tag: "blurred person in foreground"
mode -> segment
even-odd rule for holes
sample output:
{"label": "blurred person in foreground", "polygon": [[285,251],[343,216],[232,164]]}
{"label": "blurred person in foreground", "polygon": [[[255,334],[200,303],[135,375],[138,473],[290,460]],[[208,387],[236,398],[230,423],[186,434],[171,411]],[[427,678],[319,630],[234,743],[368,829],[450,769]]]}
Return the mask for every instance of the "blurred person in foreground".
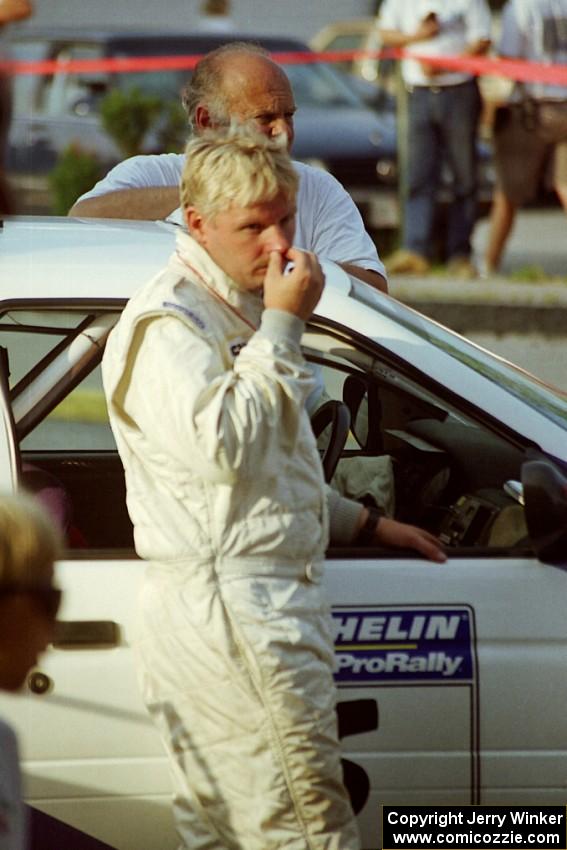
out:
{"label": "blurred person in foreground", "polygon": [[[402,77],[407,93],[408,125],[408,156],[407,193],[405,198],[402,247],[387,260],[388,273],[421,274],[429,272],[434,241],[434,219],[443,166],[447,165],[453,178],[452,189],[455,197],[448,214],[445,252],[448,271],[456,277],[471,278],[477,274],[471,259],[471,238],[476,219],[477,172],[476,141],[481,108],[481,97],[476,79],[469,73],[446,69],[408,56],[402,60]],[[491,16],[485,0],[384,0],[379,12],[379,31],[384,47],[403,47],[407,54],[415,53],[433,57],[481,55],[490,48]]]}
{"label": "blurred person in foreground", "polygon": [[[197,135],[210,128],[226,126],[233,120],[251,125],[270,138],[284,137],[290,150],[294,139],[293,117],[296,109],[293,93],[287,76],[263,48],[244,42],[233,42],[209,53],[200,60],[184,92],[183,101],[188,117],[190,131]],[[387,291],[384,267],[378,256],[375,245],[365,231],[360,213],[349,195],[333,176],[318,168],[294,161],[299,180],[294,245],[342,265],[345,270],[380,290]],[[161,219],[178,210],[171,220],[183,225],[183,217],[179,209],[179,184],[185,156],[171,153],[133,157],[119,164],[89,192],[79,198],[70,211],[69,215],[139,219]]]}
{"label": "blurred person in foreground", "polygon": [[2,70],[1,66],[2,62],[8,59],[8,52],[5,46],[5,37],[7,26],[11,23],[28,18],[34,12],[30,0],[0,0],[0,214],[14,213],[14,209],[7,181],[4,174],[6,150],[11,119],[12,107],[11,81],[7,72]]}
{"label": "blurred person in foreground", "polygon": [[[54,564],[59,554],[61,541],[50,517],[31,496],[0,495],[0,689],[15,693],[22,687],[30,670],[37,664],[39,657],[53,638],[55,619],[60,600],[60,591],[53,586]],[[16,737],[11,728],[0,719],[0,849],[5,850],[23,850],[28,847],[27,832],[21,793],[21,786]]]}
{"label": "blurred person in foreground", "polygon": [[[563,207],[567,212],[567,87],[536,82],[515,83],[512,93],[511,103],[496,110],[493,136],[497,183],[493,198],[487,247],[484,262],[483,274],[487,276],[499,270],[506,243],[514,225],[517,209],[535,197],[541,184],[544,171],[551,161],[553,185]],[[503,11],[501,34],[498,51],[502,57],[524,59],[549,65],[567,65],[567,0],[509,0]]]}
{"label": "blurred person in foreground", "polygon": [[166,268],[133,296],[109,338],[103,360],[103,377],[111,424],[126,472],[127,498],[138,554],[149,561],[141,597],[140,631],[136,642],[144,698],[169,752],[175,788],[175,815],[184,847],[340,849],[358,850],[357,826],[343,782],[335,712],[334,657],[329,605],[320,587],[327,538],[347,544],[355,540],[410,547],[436,561],[446,560],[437,540],[425,531],[384,518],[327,488],[305,404],[316,383],[299,347],[304,327],[323,292],[324,276],[316,256],[293,246],[298,175],[282,143],[244,127],[232,127],[200,134],[189,142],[180,189],[188,233],[177,233],[177,250]]}

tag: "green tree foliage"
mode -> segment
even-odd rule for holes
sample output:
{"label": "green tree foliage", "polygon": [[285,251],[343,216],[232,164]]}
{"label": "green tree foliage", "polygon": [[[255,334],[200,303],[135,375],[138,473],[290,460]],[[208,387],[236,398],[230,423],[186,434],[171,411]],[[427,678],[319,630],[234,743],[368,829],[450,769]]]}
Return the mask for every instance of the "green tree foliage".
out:
{"label": "green tree foliage", "polygon": [[183,150],[189,134],[189,130],[187,116],[181,104],[175,101],[168,101],[163,106],[160,120],[157,127],[157,143],[159,152],[171,152],[178,153]]}
{"label": "green tree foliage", "polygon": [[147,133],[157,120],[162,110],[162,102],[158,96],[147,94],[135,87],[123,90],[118,88],[113,89],[101,100],[100,107],[101,122],[106,132],[115,142],[124,156],[129,157],[141,153],[144,139]]}
{"label": "green tree foliage", "polygon": [[49,175],[49,185],[51,192],[53,214],[58,215],[66,215],[80,195],[89,190],[102,177],[100,164],[95,154],[85,150],[75,143],[68,146],[60,156],[57,163]]}

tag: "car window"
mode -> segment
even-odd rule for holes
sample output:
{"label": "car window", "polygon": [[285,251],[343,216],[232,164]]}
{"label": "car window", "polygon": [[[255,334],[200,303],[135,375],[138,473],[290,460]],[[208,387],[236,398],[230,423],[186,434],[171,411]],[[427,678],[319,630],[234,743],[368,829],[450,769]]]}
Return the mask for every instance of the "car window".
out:
{"label": "car window", "polygon": [[[298,108],[333,106],[355,107],[360,106],[360,102],[342,78],[331,68],[321,64],[285,64],[285,70],[290,80]],[[190,71],[155,71],[120,74],[115,83],[121,89],[138,88],[146,93],[158,95],[166,100],[179,101],[180,95],[191,75]]]}
{"label": "car window", "polygon": [[[107,74],[94,72],[87,74],[67,73],[63,72],[56,74],[23,74],[15,76],[14,93],[14,111],[16,115],[25,115],[32,111],[37,111],[48,117],[56,118],[67,115],[81,114],[81,106],[100,86],[107,87]],[[76,59],[99,59],[104,52],[101,44],[75,42],[71,43],[51,42],[44,40],[22,39],[12,42],[11,49],[12,57],[20,61],[28,61],[44,59],[66,62]]]}
{"label": "car window", "polygon": [[132,73],[121,73],[110,80],[109,84],[123,90],[137,89],[149,95],[157,95],[163,99],[179,102],[182,91],[190,76],[190,72],[177,70],[162,70],[158,71],[143,71]]}
{"label": "car window", "polygon": [[[88,109],[80,107],[90,100],[98,85],[106,86],[107,74],[93,72],[88,74],[68,73],[62,72],[57,74],[47,75],[42,78],[42,82],[37,94],[37,108],[46,115],[54,118],[63,116],[87,114]],[[71,44],[55,44],[49,58],[62,62],[80,59],[97,59],[101,57],[103,49],[101,45],[86,43],[75,43]]]}
{"label": "car window", "polygon": [[[326,45],[322,49],[325,51],[347,51],[359,49],[365,37],[363,32],[350,32],[338,33],[330,39]],[[343,61],[333,63],[334,67],[346,72],[350,72],[353,64],[353,59],[346,59]]]}
{"label": "car window", "polygon": [[[527,530],[523,508],[507,488],[510,481],[520,481],[523,452],[454,406],[451,402],[397,369],[377,348],[375,354],[361,349],[343,333],[336,336],[322,329],[311,329],[303,338],[304,349],[313,366],[318,387],[311,402],[315,409],[330,400],[346,403],[351,413],[351,429],[331,484],[343,495],[378,507],[394,518],[427,528],[455,551],[472,549],[480,556],[496,551],[507,553],[527,546]],[[323,456],[332,438],[330,425],[318,437],[319,450]]]}
{"label": "car window", "polygon": [[360,107],[360,101],[339,74],[325,64],[319,63],[317,64],[290,64],[285,66],[286,73],[290,80],[296,101],[297,106],[301,108],[329,106]]}
{"label": "car window", "polygon": [[[445,396],[444,389],[421,381],[418,374],[397,363],[378,344],[316,319],[301,340],[317,384],[307,403],[311,415],[330,401],[348,406],[351,420],[332,484],[346,497],[376,504],[392,517],[425,526],[455,550],[472,549],[479,555],[493,551],[517,552],[527,537],[523,508],[506,488],[508,482],[520,480],[523,451],[456,406],[454,396]],[[45,477],[64,493],[80,533],[73,538],[76,550],[133,551],[132,529],[126,509],[124,474],[108,422],[100,373],[100,359],[105,336],[118,314],[83,311],[8,311],[0,317],[0,343],[8,352],[12,406],[19,442],[23,486],[43,486]],[[323,455],[334,438],[328,427],[319,433],[319,449]]]}
{"label": "car window", "polygon": [[45,397],[49,395],[53,401],[52,408],[58,400],[58,386],[63,387],[61,393],[66,395],[64,387],[69,379],[78,384],[83,368],[86,375],[95,365],[89,366],[93,358],[100,357],[102,349],[100,344],[117,318],[117,313],[104,314],[97,311],[48,309],[26,310],[14,308],[0,313],[0,347],[4,350],[6,358],[6,375],[17,426],[19,426],[23,417],[32,413],[35,404],[41,408]]}
{"label": "car window", "polygon": [[[13,110],[15,115],[25,115],[35,110],[38,105],[37,101],[43,84],[43,76],[34,74],[15,74],[13,78]],[[31,40],[29,41],[17,41],[11,44],[10,49],[11,56],[15,61],[28,62],[40,61],[47,58],[48,46],[44,40]]]}
{"label": "car window", "polygon": [[353,50],[359,48],[363,41],[366,34],[362,32],[347,32],[343,33],[340,33],[330,40],[325,49],[332,51],[335,50]]}
{"label": "car window", "polygon": [[39,311],[8,310],[0,315],[0,344],[8,353],[8,375],[10,391],[14,391],[33,370],[59,345],[67,338],[68,333],[74,329],[84,316],[84,314],[67,314],[53,310],[47,315]]}
{"label": "car window", "polygon": [[[53,391],[52,373],[55,369],[57,360],[78,336],[81,328],[88,326],[91,314],[81,311],[32,311],[10,310],[0,316],[0,345],[6,353],[9,389],[22,450],[48,451],[59,450],[75,451],[100,450],[115,450],[115,444],[109,424],[103,392],[100,365],[88,372],[83,380],[69,391],[64,391],[64,398],[57,404],[44,408],[44,398]],[[34,407],[39,408],[37,423],[31,428],[25,424],[33,413]],[[76,366],[70,359],[67,371],[72,373]],[[57,375],[55,384],[61,379]]]}
{"label": "car window", "polygon": [[100,364],[94,371],[90,373],[80,385],[74,389],[20,442],[22,451],[96,451],[100,450],[115,451],[116,446],[109,422],[102,384]]}
{"label": "car window", "polygon": [[126,510],[124,476],[108,420],[101,379],[100,364],[104,340],[117,317],[117,313],[77,310],[21,310],[13,309],[0,315],[0,342],[8,384],[18,450],[20,485],[38,496],[64,531],[69,548],[78,557],[86,551],[133,553],[132,527]]}

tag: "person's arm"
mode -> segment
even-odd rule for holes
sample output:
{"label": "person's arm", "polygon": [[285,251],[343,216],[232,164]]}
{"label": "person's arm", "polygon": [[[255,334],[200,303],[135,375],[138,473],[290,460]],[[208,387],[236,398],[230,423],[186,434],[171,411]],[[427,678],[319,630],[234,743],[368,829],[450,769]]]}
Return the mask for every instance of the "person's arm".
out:
{"label": "person's arm", "polygon": [[179,206],[179,186],[159,187],[124,189],[78,200],[69,211],[68,216],[79,217],[114,218],[144,220],[153,220],[164,219]]}
{"label": "person's arm", "polygon": [[[491,40],[487,38],[479,38],[466,45],[460,55],[464,57],[471,56],[484,55],[489,49],[491,45]],[[422,66],[428,75],[428,76],[433,77],[445,73],[446,69],[442,66],[434,66],[425,62],[421,62]]]}
{"label": "person's arm", "polygon": [[[236,476],[256,477],[261,469],[265,475],[278,475],[282,449],[291,453],[304,415],[305,400],[313,388],[312,372],[304,359],[300,345],[306,318],[311,315],[324,287],[324,276],[314,256],[290,249],[286,258],[271,255],[264,287],[264,309],[259,326],[228,370],[218,345],[212,341],[206,309],[199,300],[180,303],[179,308],[184,315],[190,315],[194,328],[174,318],[175,302],[170,305],[174,315],[156,317],[138,324],[127,367],[117,381],[114,346],[120,338],[120,329],[108,342],[103,363],[103,374],[110,409],[116,418],[132,420],[151,443],[162,450],[183,469],[189,465],[202,479],[232,485]],[[296,265],[289,274],[283,274],[288,259]],[[163,410],[169,411],[164,422]]]}
{"label": "person's arm", "polygon": [[492,18],[491,11],[487,4],[486,0],[474,0],[470,3],[467,15],[467,43],[463,53],[464,56],[478,56],[485,55],[491,47],[492,39],[491,40]]}
{"label": "person's arm", "polygon": [[[374,530],[373,544],[392,548],[411,549],[416,551],[429,560],[439,563],[443,563],[448,559],[438,539],[426,530],[382,516],[378,520]],[[366,517],[361,520],[361,528],[369,515],[366,510]]]}
{"label": "person's arm", "polygon": [[114,166],[103,179],[99,180],[94,187],[79,198],[69,211],[69,215],[76,216],[149,220],[163,219],[179,206],[179,188],[184,160],[184,155],[170,154],[138,155],[127,159]]}
{"label": "person's arm", "polygon": [[296,163],[300,176],[300,194],[298,200],[298,228],[306,247],[321,259],[331,260],[339,265],[347,272],[383,292],[388,292],[384,267],[378,255],[375,245],[366,231],[360,213],[351,197],[337,179],[329,173],[300,163]]}
{"label": "person's arm", "polygon": [[378,272],[370,269],[365,269],[350,263],[343,262],[338,263],[347,273],[354,276],[370,285],[381,292],[388,293],[388,285],[385,277]]}
{"label": "person's arm", "polygon": [[0,26],[16,21],[25,19],[31,16],[33,12],[33,8],[31,4],[28,0],[1,0],[0,5]]}
{"label": "person's arm", "polygon": [[485,55],[491,47],[491,40],[487,38],[481,38],[467,45],[464,51],[462,55],[469,56]]}
{"label": "person's arm", "polygon": [[439,33],[439,21],[434,17],[428,17],[421,21],[415,31],[411,33],[398,29],[383,28],[379,27],[378,30],[383,46],[388,47],[403,47],[433,38]]}
{"label": "person's arm", "polygon": [[[423,529],[382,516],[374,519],[367,508],[359,503],[339,495],[338,492],[327,486],[327,498],[329,509],[331,542],[341,545],[372,545],[389,548],[414,550],[429,560],[443,564],[447,559],[441,545],[435,536]],[[358,539],[364,529],[364,540]],[[370,523],[372,527],[369,531],[365,526]]]}

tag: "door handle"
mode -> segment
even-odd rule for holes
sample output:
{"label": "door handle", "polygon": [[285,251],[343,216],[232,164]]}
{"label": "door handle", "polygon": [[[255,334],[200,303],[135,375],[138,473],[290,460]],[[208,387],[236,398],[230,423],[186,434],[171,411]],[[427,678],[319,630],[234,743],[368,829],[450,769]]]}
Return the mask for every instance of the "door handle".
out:
{"label": "door handle", "polygon": [[113,621],[94,621],[57,621],[55,628],[55,634],[52,644],[55,649],[89,649],[101,647],[106,648],[115,647],[120,644],[120,626]]}

